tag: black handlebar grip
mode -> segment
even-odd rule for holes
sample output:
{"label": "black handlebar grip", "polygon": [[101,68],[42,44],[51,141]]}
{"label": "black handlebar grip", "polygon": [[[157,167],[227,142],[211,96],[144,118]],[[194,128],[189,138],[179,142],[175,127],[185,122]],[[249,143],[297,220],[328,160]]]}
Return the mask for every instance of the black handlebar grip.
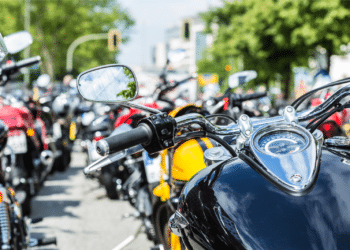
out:
{"label": "black handlebar grip", "polygon": [[117,152],[125,149],[130,148],[139,144],[145,144],[149,143],[152,139],[153,133],[149,126],[145,124],[141,124],[136,128],[129,131],[112,136],[102,140],[98,141],[96,145],[96,149],[99,154],[103,156]]}
{"label": "black handlebar grip", "polygon": [[260,92],[256,93],[250,94],[245,94],[239,95],[239,97],[235,100],[241,101],[245,101],[255,99],[261,98],[267,96],[267,92]]}
{"label": "black handlebar grip", "polygon": [[28,67],[35,64],[40,63],[41,59],[41,57],[39,56],[35,56],[37,57],[33,57],[29,58],[16,62],[16,66],[17,68]]}

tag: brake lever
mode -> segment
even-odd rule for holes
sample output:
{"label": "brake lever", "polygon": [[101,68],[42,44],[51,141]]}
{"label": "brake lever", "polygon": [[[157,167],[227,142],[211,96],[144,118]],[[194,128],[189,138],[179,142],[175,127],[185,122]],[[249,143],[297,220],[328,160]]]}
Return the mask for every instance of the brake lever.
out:
{"label": "brake lever", "polygon": [[135,154],[145,149],[141,146],[143,145],[137,145],[137,146],[109,155],[105,156],[89,165],[90,166],[85,167],[83,172],[84,172],[85,175],[88,175],[96,171],[97,170],[107,166],[116,162],[124,158],[128,155],[130,155]]}

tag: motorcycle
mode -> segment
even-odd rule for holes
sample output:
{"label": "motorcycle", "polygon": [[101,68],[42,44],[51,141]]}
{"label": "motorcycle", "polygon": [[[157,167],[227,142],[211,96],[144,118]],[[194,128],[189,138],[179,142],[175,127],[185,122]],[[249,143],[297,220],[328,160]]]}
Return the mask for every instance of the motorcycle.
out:
{"label": "motorcycle", "polygon": [[[43,182],[52,169],[53,159],[53,154],[46,139],[47,138],[46,127],[40,116],[33,116],[32,112],[22,103],[18,103],[9,96],[2,96],[2,104],[0,108],[0,118],[9,127],[8,140],[8,144],[14,152],[16,157],[16,165],[12,170],[9,180],[20,196],[19,202],[21,203],[24,214],[28,215],[30,212],[30,203],[31,197],[36,193]],[[0,75],[2,87],[9,81],[11,76],[15,74],[22,68],[31,66],[40,62],[40,57],[35,57],[16,62],[10,60],[5,64],[1,64],[1,71]],[[27,32],[18,32],[5,37],[5,44],[11,48],[10,53],[16,53],[29,45],[31,41],[31,35]],[[5,151],[5,154],[9,154],[9,151]]]}
{"label": "motorcycle", "polygon": [[[30,238],[27,230],[29,221],[24,218],[22,212],[21,207],[17,199],[19,197],[11,186],[10,186],[5,178],[16,165],[16,159],[13,148],[8,145],[9,139],[8,135],[10,131],[3,121],[0,121],[0,154],[1,158],[0,183],[0,230],[1,236],[0,245],[1,249],[15,250],[26,249],[33,247],[54,244],[56,244],[56,238],[47,238],[42,239]],[[6,45],[0,33],[0,62],[3,60],[7,53]],[[24,38],[29,35],[26,33],[19,33],[6,39],[7,41],[13,39],[15,36],[17,41],[18,38]],[[15,67],[20,68],[24,63],[18,63],[11,66],[13,71]],[[5,149],[9,149],[10,161],[8,161],[5,153]],[[24,46],[23,41],[19,40],[16,45],[20,47]],[[43,219],[35,219],[30,222],[35,224]],[[9,47],[11,52],[13,52],[14,48],[11,43]],[[34,62],[32,59],[30,64]],[[27,66],[29,61],[28,60],[26,64]],[[7,68],[8,71],[11,68]]]}
{"label": "motorcycle", "polygon": [[[212,97],[205,101],[203,106],[212,114],[219,114],[226,115],[233,118],[236,121],[241,114],[246,114],[252,117],[262,116],[262,112],[254,108],[255,104],[250,102],[254,107],[249,107],[249,105],[243,105],[244,102],[266,97],[268,93],[264,92],[260,92],[251,94],[238,94],[232,93],[232,89],[234,89],[241,86],[257,77],[256,71],[250,70],[248,71],[244,71],[233,74],[228,78],[229,87],[222,96],[218,97]],[[227,119],[219,118],[216,123],[218,125],[227,125],[230,121]]]}
{"label": "motorcycle", "polygon": [[[145,149],[150,154],[175,146],[179,142],[193,138],[207,136],[222,145],[211,150],[210,158],[206,158],[207,167],[195,174],[182,189],[175,214],[169,219],[169,226],[173,234],[181,237],[181,248],[196,249],[347,249],[350,235],[350,226],[348,213],[350,200],[344,188],[348,185],[350,140],[344,137],[335,137],[324,140],[322,132],[317,129],[331,114],[350,107],[350,102],[341,103],[341,100],[350,94],[350,86],[344,86],[318,107],[300,112],[295,112],[299,105],[317,91],[325,87],[329,87],[350,82],[350,78],[342,79],[307,93],[285,108],[283,115],[264,119],[252,120],[246,115],[240,115],[237,125],[232,123],[226,126],[216,126],[212,124],[200,114],[186,114],[175,119],[157,110],[126,102],[137,96],[137,88],[136,80],[131,70],[124,66],[108,65],[83,72],[78,79],[78,88],[82,96],[90,100],[116,102],[129,107],[131,106],[153,113],[150,117],[143,119],[136,128],[121,134],[101,140],[97,144],[97,149],[104,157],[98,162],[108,161],[142,145],[141,150]],[[100,77],[108,72],[118,75],[119,81]],[[107,91],[98,94],[91,91],[95,86]],[[314,122],[307,128],[298,124],[310,120]],[[189,133],[178,135],[182,128],[187,128]],[[88,167],[87,171],[91,171],[97,165]],[[193,124],[198,130],[193,130]]]}

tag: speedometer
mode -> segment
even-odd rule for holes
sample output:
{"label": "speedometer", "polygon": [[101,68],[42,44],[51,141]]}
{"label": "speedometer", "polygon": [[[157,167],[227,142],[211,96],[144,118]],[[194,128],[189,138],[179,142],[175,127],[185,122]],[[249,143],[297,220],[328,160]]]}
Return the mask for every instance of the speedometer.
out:
{"label": "speedometer", "polygon": [[275,131],[264,135],[260,137],[257,144],[260,150],[266,153],[277,155],[282,155],[299,152],[305,148],[307,143],[304,137],[299,134],[295,132],[289,131]]}

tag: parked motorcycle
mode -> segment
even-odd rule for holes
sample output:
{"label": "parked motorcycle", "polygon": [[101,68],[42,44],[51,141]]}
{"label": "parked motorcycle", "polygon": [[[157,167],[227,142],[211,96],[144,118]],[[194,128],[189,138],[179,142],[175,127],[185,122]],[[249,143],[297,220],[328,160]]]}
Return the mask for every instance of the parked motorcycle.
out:
{"label": "parked motorcycle", "polygon": [[[1,158],[0,183],[0,230],[1,236],[0,245],[1,249],[15,250],[26,249],[30,247],[40,246],[52,244],[56,244],[56,238],[46,239],[29,238],[29,234],[27,228],[28,221],[24,219],[21,208],[18,202],[17,198],[23,198],[21,194],[17,195],[13,188],[8,183],[6,179],[5,179],[7,175],[11,174],[12,170],[17,166],[14,151],[15,149],[8,144],[11,137],[7,137],[10,131],[3,121],[0,121],[0,154]],[[25,63],[19,62],[12,66],[12,68],[7,68],[4,72],[14,71],[24,65],[28,66],[37,60],[30,60]],[[17,41],[17,39],[22,38],[29,35],[26,33],[17,33],[6,40],[8,41],[15,37],[17,42],[18,46],[24,46],[26,42],[22,40]],[[5,42],[4,42],[0,33],[0,63],[7,54]],[[10,161],[7,160],[6,153],[6,146],[9,151]],[[8,78],[8,75],[2,78],[5,82]],[[41,219],[37,220],[32,220],[32,223],[41,221]],[[9,47],[12,52],[14,47],[11,47],[12,43]]]}
{"label": "parked motorcycle", "polygon": [[[253,105],[253,107],[249,107],[249,105],[242,105],[246,101],[250,101],[256,99],[262,98],[267,96],[267,92],[263,92],[250,94],[238,94],[232,93],[232,90],[240,86],[241,86],[257,77],[256,71],[251,70],[247,71],[244,71],[233,74],[228,78],[229,87],[222,96],[218,97],[212,97],[204,102],[204,107],[212,114],[219,114],[226,115],[233,118],[236,121],[241,114],[246,114],[252,117],[261,116],[264,114],[257,109],[255,104],[251,102]],[[216,123],[218,125],[227,125],[231,121],[220,117]]]}
{"label": "parked motorcycle", "polygon": [[[0,117],[9,129],[8,138],[8,144],[14,152],[16,157],[16,165],[12,170],[10,182],[18,193],[22,195],[20,201],[24,214],[28,215],[30,212],[30,202],[31,196],[35,194],[51,170],[53,161],[53,154],[48,145],[47,140],[46,127],[40,116],[33,117],[32,113],[27,107],[22,104],[17,102],[15,98],[11,98],[8,94],[7,96],[2,96],[2,104],[0,108]],[[40,57],[33,57],[18,62],[10,61],[1,65],[1,71],[0,76],[2,80],[1,85],[5,85],[10,80],[11,76],[17,73],[19,69],[33,65],[40,62]],[[15,49],[14,44],[17,44],[18,48],[22,49],[29,45],[31,36],[28,32],[18,32],[5,37],[5,42],[11,49],[11,53],[16,53],[21,50]],[[7,150],[4,154],[9,154]]]}
{"label": "parked motorcycle", "polygon": [[[138,127],[130,131],[97,142],[97,148],[101,154],[106,155],[99,163],[126,154],[140,145],[150,154],[169,148],[184,140],[205,136],[217,141],[222,146],[210,150],[212,158],[206,158],[207,167],[200,171],[189,180],[182,191],[176,212],[169,221],[169,226],[174,234],[181,237],[181,248],[195,249],[347,249],[350,235],[349,210],[350,199],[344,189],[348,184],[350,139],[339,137],[324,140],[322,132],[316,128],[333,113],[350,107],[348,102],[341,104],[341,100],[350,94],[350,86],[345,86],[316,108],[300,112],[295,111],[300,104],[321,88],[312,91],[297,99],[292,105],[285,108],[283,116],[274,117],[252,121],[247,115],[240,116],[237,124],[230,124],[226,126],[215,126],[198,114],[187,114],[174,119],[158,110],[137,106],[143,110],[152,112],[151,116],[140,121]],[[79,92],[87,99],[98,101],[114,101],[126,106],[131,106],[126,102],[136,96],[137,86],[133,74],[123,73],[132,71],[124,66],[110,65],[93,69],[81,74],[78,80]],[[109,79],[104,81],[99,77],[107,72],[115,73],[120,81]],[[107,91],[99,94],[88,91],[98,84]],[[199,130],[177,135],[182,128],[192,128],[195,123]],[[326,85],[328,87],[350,82],[350,77]],[[313,119],[311,127],[305,128],[297,124]],[[92,170],[91,166],[86,171]]]}

